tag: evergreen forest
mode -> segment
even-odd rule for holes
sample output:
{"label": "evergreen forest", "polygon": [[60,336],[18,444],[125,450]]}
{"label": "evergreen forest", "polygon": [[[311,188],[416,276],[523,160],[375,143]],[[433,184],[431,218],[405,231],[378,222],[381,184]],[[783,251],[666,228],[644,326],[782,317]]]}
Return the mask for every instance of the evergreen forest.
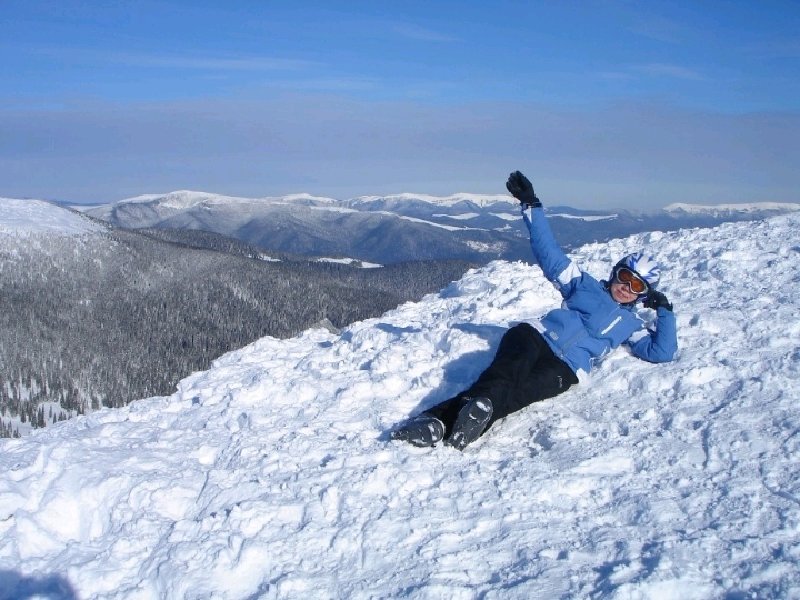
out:
{"label": "evergreen forest", "polygon": [[216,357],[267,335],[284,338],[321,323],[340,328],[352,322],[379,315],[400,304],[438,290],[461,276],[471,265],[463,261],[408,262],[368,269],[332,262],[319,262],[288,257],[265,259],[259,249],[219,235],[184,231],[136,231],[113,229],[107,233],[75,236],[0,237],[0,437],[16,437],[32,429],[105,407],[121,407],[136,399],[172,393],[178,381],[192,372],[206,369]]}

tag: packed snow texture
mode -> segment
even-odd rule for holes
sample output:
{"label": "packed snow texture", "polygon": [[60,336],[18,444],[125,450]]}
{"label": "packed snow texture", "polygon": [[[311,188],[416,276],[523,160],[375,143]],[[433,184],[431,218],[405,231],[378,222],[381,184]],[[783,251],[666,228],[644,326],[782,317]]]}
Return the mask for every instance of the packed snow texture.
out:
{"label": "packed snow texture", "polygon": [[124,409],[100,411],[0,445],[0,599],[39,594],[72,598],[519,598],[800,598],[800,412],[797,401],[800,390],[800,246],[797,235],[800,214],[763,221],[672,233],[650,233],[581,248],[571,255],[590,273],[604,278],[617,257],[643,247],[665,264],[662,289],[675,304],[681,348],[676,362],[649,365],[619,348],[583,384],[499,422],[463,453],[445,446],[422,450],[387,438],[386,432],[408,416],[449,397],[467,384],[488,364],[503,332],[514,322],[533,319],[559,304],[559,296],[535,266],[495,261],[440,292],[334,334],[318,328],[288,341],[266,338],[219,358],[210,370],[187,377],[172,396],[144,399]]}

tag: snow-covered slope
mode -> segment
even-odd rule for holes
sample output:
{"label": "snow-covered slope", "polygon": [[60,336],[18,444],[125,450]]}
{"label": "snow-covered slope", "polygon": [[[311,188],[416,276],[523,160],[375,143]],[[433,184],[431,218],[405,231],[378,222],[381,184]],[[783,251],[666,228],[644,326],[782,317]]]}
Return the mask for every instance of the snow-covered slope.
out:
{"label": "snow-covered slope", "polygon": [[666,234],[654,233],[582,247],[573,257],[589,271],[602,278],[619,255],[645,245],[666,264],[662,288],[676,305],[681,350],[677,362],[659,365],[639,361],[620,348],[585,383],[502,421],[462,454],[447,447],[420,449],[386,439],[385,432],[404,418],[455,393],[486,365],[508,324],[536,317],[559,303],[558,295],[536,267],[497,261],[419,303],[404,305],[380,318],[353,324],[339,335],[316,329],[291,340],[265,339],[218,359],[211,370],[187,377],[172,396],[141,400],[125,409],[101,411],[0,445],[0,599],[49,593],[69,598],[699,598],[800,597],[800,452],[798,287],[800,280],[799,214],[767,220]]}
{"label": "snow-covered slope", "polygon": [[31,234],[76,235],[105,231],[104,227],[80,214],[47,202],[39,200],[0,198],[0,235],[9,235],[22,236]]}

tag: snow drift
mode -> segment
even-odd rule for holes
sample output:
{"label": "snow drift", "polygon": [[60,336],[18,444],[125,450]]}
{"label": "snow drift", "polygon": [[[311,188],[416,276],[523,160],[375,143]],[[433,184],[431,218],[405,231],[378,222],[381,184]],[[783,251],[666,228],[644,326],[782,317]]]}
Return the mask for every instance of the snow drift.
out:
{"label": "snow drift", "polygon": [[463,454],[446,447],[419,449],[387,440],[386,431],[406,417],[455,393],[486,367],[505,328],[515,321],[536,318],[560,301],[536,266],[495,261],[442,291],[336,334],[316,329],[289,340],[264,339],[219,358],[210,370],[187,377],[172,396],[146,399],[122,409],[101,411],[0,445],[0,599],[39,594],[71,598],[537,598],[588,597],[641,598],[800,597],[800,478],[795,467],[800,449],[798,288],[800,281],[799,214],[764,221],[663,234],[653,233],[583,247],[572,256],[593,275],[604,278],[618,256],[645,246],[666,265],[661,287],[675,304],[681,349],[678,361],[661,366],[638,361],[620,348],[593,375],[591,381],[501,421]]}

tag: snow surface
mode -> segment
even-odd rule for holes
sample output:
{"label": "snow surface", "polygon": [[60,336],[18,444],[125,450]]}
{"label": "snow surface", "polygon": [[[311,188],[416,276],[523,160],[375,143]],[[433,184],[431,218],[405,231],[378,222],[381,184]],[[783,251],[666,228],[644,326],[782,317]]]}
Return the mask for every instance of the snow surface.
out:
{"label": "snow surface", "polygon": [[440,293],[347,328],[338,335],[317,328],[287,341],[267,338],[219,358],[209,370],[187,377],[172,396],[141,400],[124,409],[102,410],[0,445],[0,597],[126,598],[441,598],[445,599],[618,598],[800,598],[800,412],[797,402],[800,385],[800,271],[799,214],[762,221],[669,233],[650,233],[583,247],[572,256],[595,276],[603,277],[618,256],[644,246],[661,258],[666,267],[662,288],[675,304],[681,348],[677,362],[658,365],[637,360],[621,349],[609,356],[586,384],[510,416],[462,453],[447,447],[420,449],[386,439],[386,432],[405,417],[446,398],[470,382],[490,360],[504,330],[513,322],[535,318],[559,303],[558,295],[536,266],[498,261],[466,275]]}
{"label": "snow surface", "polygon": [[514,213],[489,213],[493,216],[507,221],[513,221],[518,222],[519,218],[519,212]]}
{"label": "snow surface", "polygon": [[376,214],[382,214],[411,222],[422,224],[449,231],[484,231],[486,230],[481,228],[461,227],[440,224],[427,220],[403,215],[399,215],[395,213],[387,211],[375,211]]}
{"label": "snow surface", "polygon": [[0,198],[0,235],[26,236],[30,234],[77,235],[106,231],[104,226],[82,215],[43,200]]}
{"label": "snow surface", "polygon": [[472,213],[466,213],[455,215],[449,215],[445,213],[438,213],[431,215],[435,218],[447,218],[455,220],[469,220],[480,217],[480,213],[470,212]]}

